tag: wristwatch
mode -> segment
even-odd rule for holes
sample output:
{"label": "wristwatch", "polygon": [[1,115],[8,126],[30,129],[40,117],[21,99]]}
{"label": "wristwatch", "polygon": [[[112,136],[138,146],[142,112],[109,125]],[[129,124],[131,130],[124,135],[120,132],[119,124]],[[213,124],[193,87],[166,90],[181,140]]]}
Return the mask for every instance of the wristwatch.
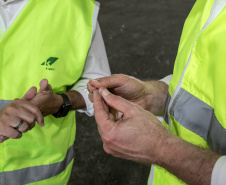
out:
{"label": "wristwatch", "polygon": [[67,95],[65,94],[59,94],[63,99],[64,104],[63,102],[63,104],[58,111],[59,112],[57,112],[53,114],[52,114],[55,118],[59,118],[64,117],[67,115],[71,108],[71,104],[69,99]]}

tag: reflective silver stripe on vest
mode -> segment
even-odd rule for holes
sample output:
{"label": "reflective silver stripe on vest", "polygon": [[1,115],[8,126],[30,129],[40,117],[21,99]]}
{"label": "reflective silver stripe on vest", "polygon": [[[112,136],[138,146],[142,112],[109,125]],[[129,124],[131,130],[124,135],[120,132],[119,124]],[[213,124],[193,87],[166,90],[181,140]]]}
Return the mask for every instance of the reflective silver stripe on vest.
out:
{"label": "reflective silver stripe on vest", "polygon": [[167,97],[166,104],[164,112],[164,117],[163,118],[165,122],[169,125],[169,119],[168,110],[169,104],[171,97],[169,93],[168,93]]}
{"label": "reflective silver stripe on vest", "polygon": [[226,128],[225,130],[217,119],[214,113],[214,109],[210,106],[185,90],[181,88],[178,93],[176,98],[174,101],[173,105],[170,109],[170,113],[178,123],[184,127],[200,136],[207,142],[209,146],[212,150],[221,154],[226,154]]}
{"label": "reflective silver stripe on vest", "polygon": [[60,162],[48,165],[38,166],[30,167],[18,170],[13,171],[5,172],[0,173],[0,183],[3,185],[22,185],[26,184],[40,181],[45,180],[57,175],[65,170],[68,165],[72,160],[74,156],[74,149],[73,144],[68,150],[67,154],[64,160]]}
{"label": "reflective silver stripe on vest", "polygon": [[151,166],[150,175],[148,181],[147,185],[148,183],[148,185],[152,185],[154,180],[154,176],[155,166],[153,163]]}
{"label": "reflective silver stripe on vest", "polygon": [[2,109],[9,104],[12,100],[0,100],[0,111]]}

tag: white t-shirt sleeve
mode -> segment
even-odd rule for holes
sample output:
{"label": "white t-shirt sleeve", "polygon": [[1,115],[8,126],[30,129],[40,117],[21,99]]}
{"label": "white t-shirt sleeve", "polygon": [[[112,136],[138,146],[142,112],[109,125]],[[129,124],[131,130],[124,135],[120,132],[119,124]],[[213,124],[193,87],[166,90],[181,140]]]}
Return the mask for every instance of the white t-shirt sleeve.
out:
{"label": "white t-shirt sleeve", "polygon": [[172,79],[173,75],[172,73],[171,75],[169,75],[158,81],[161,81],[165,83],[169,86],[170,80]]}
{"label": "white t-shirt sleeve", "polygon": [[223,156],[219,158],[216,163],[213,169],[211,180],[211,185],[225,185],[226,183],[226,156]]}
{"label": "white t-shirt sleeve", "polygon": [[[172,74],[170,75],[169,75],[158,81],[161,81],[165,83],[169,86],[170,81],[173,76]],[[157,118],[160,119],[158,120],[162,122],[163,120],[163,116],[157,116]]]}
{"label": "white t-shirt sleeve", "polygon": [[80,78],[76,83],[71,90],[75,90],[79,92],[83,97],[85,101],[86,105],[86,109],[80,109],[76,110],[79,112],[83,112],[90,116],[92,116],[94,112],[93,105],[93,103],[89,100],[88,95],[89,94],[87,89],[86,86],[89,80],[90,79],[94,79],[103,77],[108,76],[111,74],[108,61],[104,43],[101,32],[99,24],[97,23],[96,27],[96,31],[94,34],[90,49],[88,53],[87,57],[82,76]]}

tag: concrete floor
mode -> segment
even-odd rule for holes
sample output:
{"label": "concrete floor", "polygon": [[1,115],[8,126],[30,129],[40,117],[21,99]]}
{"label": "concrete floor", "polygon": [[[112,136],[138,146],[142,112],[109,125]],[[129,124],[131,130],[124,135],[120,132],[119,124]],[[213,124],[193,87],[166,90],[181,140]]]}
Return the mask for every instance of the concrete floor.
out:
{"label": "concrete floor", "polygon": [[[196,0],[161,0],[157,1],[151,0],[100,0],[101,6],[101,10],[99,16],[99,20],[106,46],[112,73],[122,73],[134,76],[140,79],[159,79],[173,72],[173,66],[184,21]],[[140,164],[133,162],[115,158],[104,153],[102,146],[102,142],[97,131],[95,120],[83,114],[77,114],[77,133],[75,147],[75,161],[69,185],[145,185],[149,174],[150,166],[145,164]]]}

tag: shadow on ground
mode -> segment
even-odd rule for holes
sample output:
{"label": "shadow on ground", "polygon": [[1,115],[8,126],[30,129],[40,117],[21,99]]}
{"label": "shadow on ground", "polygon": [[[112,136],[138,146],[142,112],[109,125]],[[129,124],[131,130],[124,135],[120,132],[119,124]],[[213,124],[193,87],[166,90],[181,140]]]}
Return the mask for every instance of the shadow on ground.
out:
{"label": "shadow on ground", "polygon": [[[99,20],[106,46],[112,73],[122,73],[134,76],[140,79],[159,79],[173,72],[173,66],[184,21],[188,14],[195,0],[162,0],[158,1],[152,0],[100,0],[101,6],[101,10],[99,16]],[[83,114],[77,114],[77,133],[75,147],[75,160],[69,185],[143,185],[147,184],[147,179],[149,174],[150,166],[120,159],[115,158],[104,153],[102,146],[102,142],[96,128],[95,120]]]}

